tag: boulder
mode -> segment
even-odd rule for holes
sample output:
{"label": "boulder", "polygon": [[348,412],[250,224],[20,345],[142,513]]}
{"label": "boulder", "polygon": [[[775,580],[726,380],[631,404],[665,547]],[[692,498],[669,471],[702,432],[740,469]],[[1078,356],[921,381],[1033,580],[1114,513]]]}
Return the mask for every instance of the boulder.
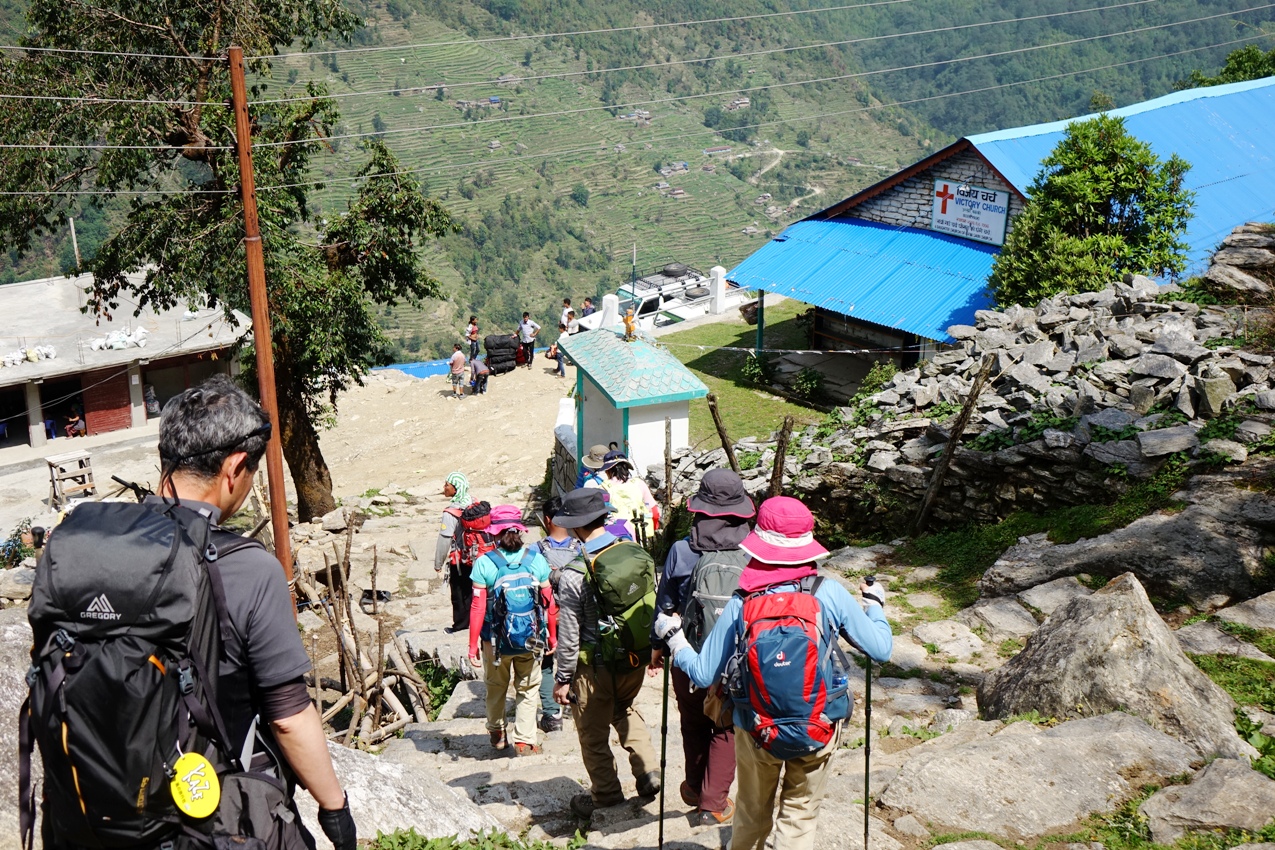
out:
{"label": "boulder", "polygon": [[1121,710],[1136,715],[1192,747],[1201,757],[1245,757],[1255,753],[1233,729],[1235,702],[1188,659],[1151,604],[1140,582],[1131,574],[1124,574],[1096,593],[1076,599],[1050,616],[1030,639],[1025,649],[981,682],[977,701],[985,716],[994,718],[1035,711],[1045,716],[1064,717]]}
{"label": "boulder", "polygon": [[1187,373],[1187,368],[1173,358],[1166,355],[1145,353],[1132,362],[1131,373],[1170,380],[1183,376]]}
{"label": "boulder", "polygon": [[1075,577],[1067,576],[1028,589],[1018,593],[1018,599],[1047,616],[1051,615],[1054,611],[1070,602],[1073,598],[1091,595],[1093,591],[1079,582]]}
{"label": "boulder", "polygon": [[1223,264],[1213,264],[1206,272],[1204,276],[1206,280],[1218,287],[1232,290],[1243,295],[1252,295],[1265,296],[1271,294],[1272,288],[1259,278],[1231,266]]}
{"label": "boulder", "polygon": [[23,600],[30,598],[36,570],[26,567],[16,567],[16,568],[0,570],[0,599]]}
{"label": "boulder", "polygon": [[1194,449],[1199,443],[1195,430],[1188,425],[1183,425],[1157,430],[1140,432],[1136,438],[1141,452],[1145,457],[1154,458]]}
{"label": "boulder", "polygon": [[[329,748],[337,774],[348,796],[351,810],[361,836],[374,837],[378,831],[386,833],[414,828],[429,839],[457,835],[463,838],[473,832],[503,828],[499,822],[476,804],[460,789],[449,786],[440,779],[436,769],[393,762],[375,755],[329,743]],[[298,790],[297,796],[302,818],[311,832],[323,842],[322,833],[315,820],[317,806],[305,791]]]}
{"label": "boulder", "polygon": [[1158,791],[1139,807],[1139,813],[1146,817],[1153,842],[1164,845],[1174,844],[1189,831],[1243,830],[1255,833],[1275,817],[1275,781],[1252,769],[1247,762],[1233,759],[1218,759],[1201,771],[1189,785],[1175,785]]}
{"label": "boulder", "polygon": [[915,638],[923,644],[930,644],[936,647],[939,655],[954,657],[961,661],[965,661],[984,650],[984,642],[968,628],[965,624],[950,620],[943,620],[919,625],[912,630]]}
{"label": "boulder", "polygon": [[1252,645],[1225,633],[1209,622],[1198,622],[1179,629],[1175,634],[1179,644],[1185,652],[1200,655],[1228,655],[1266,662],[1275,663],[1275,659],[1269,657]]}
{"label": "boulder", "polygon": [[1019,639],[1027,636],[1034,632],[1038,625],[1034,617],[1012,596],[995,599],[981,600],[974,605],[961,611],[955,618],[972,629],[982,628],[987,639],[997,644],[1008,639]]}
{"label": "boulder", "polygon": [[[0,716],[5,719],[0,725],[0,752],[4,752],[10,768],[0,771],[0,850],[20,850],[20,838],[18,805],[19,794],[17,765],[15,756],[18,752],[18,718],[21,705],[28,693],[25,677],[30,665],[32,633],[27,621],[27,610],[19,608],[0,610]],[[38,754],[33,760],[38,771]]]}
{"label": "boulder", "polygon": [[1235,382],[1224,372],[1215,376],[1197,378],[1195,386],[1199,402],[1198,406],[1200,415],[1204,418],[1213,418],[1222,414],[1225,403],[1236,391]]}
{"label": "boulder", "polygon": [[1248,456],[1248,449],[1241,443],[1235,441],[1222,439],[1211,439],[1201,447],[1203,451],[1222,456],[1233,463],[1244,463]]}
{"label": "boulder", "polygon": [[323,516],[321,522],[322,528],[326,531],[335,533],[344,531],[347,527],[348,523],[347,512],[345,508],[339,507]]}
{"label": "boulder", "polygon": [[1044,731],[1019,722],[990,737],[977,734],[985,724],[971,722],[911,750],[911,756],[880,796],[881,805],[911,814],[935,830],[978,831],[1011,838],[1036,836],[1070,827],[1094,813],[1108,811],[1136,795],[1144,784],[1157,783],[1188,770],[1197,757],[1193,750],[1132,716],[1117,713],[1063,723]]}
{"label": "boulder", "polygon": [[1236,605],[1217,611],[1216,616],[1221,620],[1258,629],[1275,630],[1275,591],[1271,591]]}

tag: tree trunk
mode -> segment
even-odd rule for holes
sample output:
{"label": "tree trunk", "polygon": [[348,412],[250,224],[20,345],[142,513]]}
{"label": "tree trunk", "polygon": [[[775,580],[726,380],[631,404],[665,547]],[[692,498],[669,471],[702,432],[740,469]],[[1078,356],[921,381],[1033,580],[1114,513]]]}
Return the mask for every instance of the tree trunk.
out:
{"label": "tree trunk", "polygon": [[290,387],[286,370],[281,368],[277,373],[280,434],[283,454],[296,489],[298,521],[303,523],[324,515],[337,507],[332,491],[331,474],[319,447],[318,435],[306,412],[304,403]]}

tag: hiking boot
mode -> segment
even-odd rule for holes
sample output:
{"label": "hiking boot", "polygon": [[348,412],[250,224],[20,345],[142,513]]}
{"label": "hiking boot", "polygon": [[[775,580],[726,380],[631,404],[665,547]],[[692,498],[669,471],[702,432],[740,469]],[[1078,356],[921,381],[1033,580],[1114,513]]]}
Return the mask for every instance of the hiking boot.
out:
{"label": "hiking boot", "polygon": [[490,742],[492,747],[497,750],[505,750],[508,744],[505,730],[500,730],[489,730]]}
{"label": "hiking boot", "polygon": [[700,794],[693,789],[689,782],[683,781],[679,787],[680,797],[687,806],[698,807],[700,800]]}
{"label": "hiking boot", "polygon": [[590,820],[595,809],[618,805],[624,802],[623,796],[611,801],[595,801],[590,793],[584,793],[572,797],[569,804],[570,811],[581,819]]}
{"label": "hiking boot", "polygon": [[651,771],[638,778],[636,784],[636,788],[638,796],[643,797],[654,797],[659,794],[661,787],[661,777],[659,771]]}
{"label": "hiking boot", "polygon": [[698,809],[690,815],[690,823],[695,826],[705,826],[726,825],[733,819],[734,803],[728,797],[724,810],[720,812]]}
{"label": "hiking boot", "polygon": [[562,712],[553,714],[543,713],[538,722],[538,728],[543,732],[548,733],[562,730],[563,726],[563,721]]}
{"label": "hiking boot", "polygon": [[514,748],[515,752],[515,756],[519,757],[539,754],[543,753],[542,747],[537,744],[521,742],[515,742]]}

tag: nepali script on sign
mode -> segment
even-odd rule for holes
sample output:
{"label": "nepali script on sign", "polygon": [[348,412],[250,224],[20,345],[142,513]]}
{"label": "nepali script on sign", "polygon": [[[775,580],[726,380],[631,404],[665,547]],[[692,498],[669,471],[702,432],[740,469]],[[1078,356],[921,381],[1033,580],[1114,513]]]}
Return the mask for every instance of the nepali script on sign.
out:
{"label": "nepali script on sign", "polygon": [[1003,245],[1008,212],[1009,193],[965,184],[959,184],[949,181],[935,180],[932,216],[932,230],[972,240],[998,245]]}

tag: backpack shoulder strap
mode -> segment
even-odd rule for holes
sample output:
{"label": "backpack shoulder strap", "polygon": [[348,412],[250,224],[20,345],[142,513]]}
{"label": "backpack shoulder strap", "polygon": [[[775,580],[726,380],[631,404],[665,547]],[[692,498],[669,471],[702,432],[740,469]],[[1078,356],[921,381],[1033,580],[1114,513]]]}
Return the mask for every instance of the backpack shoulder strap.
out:
{"label": "backpack shoulder strap", "polygon": [[497,547],[483,554],[489,558],[496,567],[498,572],[509,565],[507,560]]}

